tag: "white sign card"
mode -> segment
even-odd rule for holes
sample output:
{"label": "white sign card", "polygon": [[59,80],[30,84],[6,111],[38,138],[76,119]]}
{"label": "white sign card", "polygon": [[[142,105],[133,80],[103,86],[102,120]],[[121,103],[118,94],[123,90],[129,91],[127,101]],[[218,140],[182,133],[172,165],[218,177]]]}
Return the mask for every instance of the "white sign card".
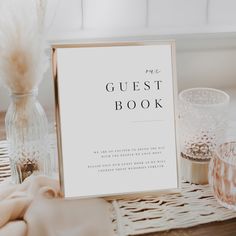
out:
{"label": "white sign card", "polygon": [[165,42],[161,43],[122,43],[67,45],[53,47],[53,56],[56,102],[56,109],[61,185],[65,197],[86,197],[119,195],[144,192],[161,191],[178,188],[178,173],[175,116],[175,48],[173,42]]}

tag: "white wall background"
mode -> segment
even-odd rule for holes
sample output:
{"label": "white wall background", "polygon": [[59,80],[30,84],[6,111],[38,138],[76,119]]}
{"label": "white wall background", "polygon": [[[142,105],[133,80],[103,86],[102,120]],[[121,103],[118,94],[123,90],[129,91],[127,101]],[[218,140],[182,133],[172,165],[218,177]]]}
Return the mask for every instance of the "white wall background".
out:
{"label": "white wall background", "polygon": [[[48,39],[50,43],[56,43],[68,41],[78,42],[79,41],[130,40],[161,39],[176,39],[177,54],[178,85],[180,90],[190,87],[199,86],[204,86],[220,88],[224,89],[236,87],[236,1],[234,0],[48,0],[48,5],[46,17],[48,33]],[[39,94],[39,99],[46,109],[51,109],[53,105],[53,88],[50,68],[40,87]],[[8,107],[9,99],[8,94],[5,88],[0,87],[0,110],[4,110]]]}

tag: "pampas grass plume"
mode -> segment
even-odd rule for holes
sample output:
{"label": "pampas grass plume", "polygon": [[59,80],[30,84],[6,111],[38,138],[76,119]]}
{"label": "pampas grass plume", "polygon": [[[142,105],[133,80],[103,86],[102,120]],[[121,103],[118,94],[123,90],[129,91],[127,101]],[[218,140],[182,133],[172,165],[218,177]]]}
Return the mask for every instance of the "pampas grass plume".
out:
{"label": "pampas grass plume", "polygon": [[10,89],[11,93],[22,94],[30,92],[38,86],[43,76],[43,74],[46,69],[46,58],[44,54],[45,50],[45,42],[43,28],[43,14],[39,12],[39,7],[43,7],[42,2],[39,3],[35,0],[2,0],[0,7],[0,78],[6,86]]}

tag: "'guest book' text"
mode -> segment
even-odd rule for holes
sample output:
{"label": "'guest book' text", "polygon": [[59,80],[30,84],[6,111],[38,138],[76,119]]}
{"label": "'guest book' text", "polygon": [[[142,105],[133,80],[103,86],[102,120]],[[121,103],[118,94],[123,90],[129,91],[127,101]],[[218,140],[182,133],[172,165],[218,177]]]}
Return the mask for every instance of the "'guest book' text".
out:
{"label": "'guest book' text", "polygon": [[[126,81],[127,82],[120,82],[117,84],[110,82],[106,84],[106,91],[110,93],[115,92],[121,92],[121,94],[124,92],[138,92],[141,90],[148,92],[148,91],[153,90],[157,91],[160,90],[161,86],[161,80],[156,80],[154,81],[146,81],[142,82],[138,81],[134,81],[130,83]],[[115,101],[115,110],[121,110],[126,109],[133,110],[137,108],[148,109],[151,107],[149,106],[156,108],[161,108],[163,107],[162,102],[162,98],[157,98],[152,101],[151,101],[147,99],[143,99],[138,101],[132,100],[126,101],[118,100],[120,101]]]}

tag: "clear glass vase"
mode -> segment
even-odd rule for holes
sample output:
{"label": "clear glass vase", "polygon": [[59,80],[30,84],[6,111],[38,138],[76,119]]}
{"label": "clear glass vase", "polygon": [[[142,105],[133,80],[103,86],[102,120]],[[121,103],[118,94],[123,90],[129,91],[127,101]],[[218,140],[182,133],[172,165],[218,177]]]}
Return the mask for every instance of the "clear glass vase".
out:
{"label": "clear glass vase", "polygon": [[27,94],[11,94],[12,99],[5,118],[6,130],[9,152],[12,174],[12,179],[14,183],[20,183],[22,182],[33,173],[38,173],[46,175],[51,175],[51,168],[49,150],[48,125],[46,114],[37,99],[37,89]]}

